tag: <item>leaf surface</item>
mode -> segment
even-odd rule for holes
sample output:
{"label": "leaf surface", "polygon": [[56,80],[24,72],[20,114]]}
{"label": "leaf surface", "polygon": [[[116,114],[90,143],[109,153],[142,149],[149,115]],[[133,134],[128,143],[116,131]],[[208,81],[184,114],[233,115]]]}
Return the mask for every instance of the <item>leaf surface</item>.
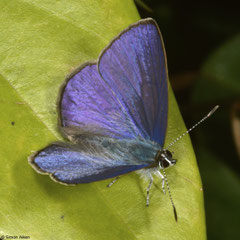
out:
{"label": "leaf surface", "polygon": [[[167,171],[168,178],[179,219],[175,222],[169,197],[162,193],[160,179],[156,179],[151,191],[149,208],[145,207],[146,195],[146,188],[148,184],[134,172],[123,177],[109,189],[105,187],[110,181],[103,181],[90,184],[84,184],[72,187],[58,184],[54,182],[48,177],[37,174],[28,164],[27,157],[34,152],[57,140],[63,140],[57,129],[57,116],[56,105],[59,89],[65,78],[73,69],[86,61],[97,59],[100,52],[109,42],[113,37],[130,24],[140,19],[132,0],[117,1],[113,0],[99,1],[93,0],[85,1],[63,0],[59,1],[35,0],[17,0],[13,1],[1,0],[0,5],[1,10],[0,41],[0,109],[1,113],[0,124],[0,140],[1,144],[0,157],[0,173],[1,177],[0,186],[0,235],[26,235],[34,239],[173,239],[205,239],[205,227],[202,186],[193,150],[188,136],[173,147],[174,157],[178,159],[177,165]],[[183,122],[173,95],[170,88],[168,130],[165,143],[169,143],[186,129]]]}

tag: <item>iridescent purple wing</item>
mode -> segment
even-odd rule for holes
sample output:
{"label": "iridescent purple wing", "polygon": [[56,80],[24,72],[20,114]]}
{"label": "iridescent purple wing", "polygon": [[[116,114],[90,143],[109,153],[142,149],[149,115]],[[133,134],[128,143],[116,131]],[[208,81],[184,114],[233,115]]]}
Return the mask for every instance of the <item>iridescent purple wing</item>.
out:
{"label": "iridescent purple wing", "polygon": [[48,174],[56,181],[69,184],[87,183],[107,179],[146,167],[154,163],[154,157],[158,147],[149,142],[130,140],[119,140],[100,137],[95,137],[97,138],[89,139],[80,145],[63,143],[56,143],[51,145],[31,156],[29,160],[31,165],[40,173],[44,174]]}
{"label": "iridescent purple wing", "polygon": [[136,126],[140,132],[142,137],[158,142],[163,147],[167,125],[168,101],[167,66],[165,52],[160,32],[157,25],[153,19],[146,19],[138,22],[124,31],[117,37],[111,43],[102,53],[99,58],[98,65],[99,72],[108,85],[112,90],[132,121]]}
{"label": "iridescent purple wing", "polygon": [[156,153],[164,143],[167,124],[168,102],[167,68],[164,48],[159,30],[155,22],[151,19],[145,19],[132,25],[111,42],[99,57],[98,66],[94,63],[87,63],[69,77],[61,93],[59,109],[63,132],[76,144],[52,144],[30,158],[30,163],[38,172],[50,174],[55,180],[65,183],[72,184],[92,182],[109,178],[153,165]]}
{"label": "iridescent purple wing", "polygon": [[67,80],[65,87],[63,89],[60,101],[60,106],[61,124],[64,128],[62,129],[73,129],[71,134],[67,131],[66,135],[81,135],[81,132],[90,132],[115,138],[136,138],[140,135],[139,131],[133,123],[112,90],[100,76],[97,70],[97,67],[95,63],[88,63],[83,66]]}
{"label": "iridescent purple wing", "polygon": [[79,130],[116,138],[129,138],[133,139],[140,137],[158,142],[163,147],[167,123],[168,103],[168,93],[166,60],[164,48],[159,30],[155,22],[151,19],[146,19],[132,25],[113,40],[100,56],[98,66],[100,74],[98,72],[95,64],[87,64],[77,71],[78,72],[69,78],[63,91],[60,103],[61,123],[63,127],[73,129],[72,135]]}

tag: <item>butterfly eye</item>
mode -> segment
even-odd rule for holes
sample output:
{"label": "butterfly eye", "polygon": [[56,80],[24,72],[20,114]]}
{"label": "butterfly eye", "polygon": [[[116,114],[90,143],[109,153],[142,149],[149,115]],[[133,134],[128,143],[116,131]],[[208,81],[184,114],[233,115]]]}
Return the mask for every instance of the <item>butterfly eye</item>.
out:
{"label": "butterfly eye", "polygon": [[163,162],[162,160],[161,164],[163,168],[168,168],[169,166],[169,162],[167,160],[163,159]]}

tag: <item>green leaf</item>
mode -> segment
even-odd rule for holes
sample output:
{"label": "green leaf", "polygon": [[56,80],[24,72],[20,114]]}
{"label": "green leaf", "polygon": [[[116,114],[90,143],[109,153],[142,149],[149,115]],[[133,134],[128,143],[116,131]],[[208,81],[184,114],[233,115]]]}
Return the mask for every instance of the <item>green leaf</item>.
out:
{"label": "green leaf", "polygon": [[[168,178],[179,219],[175,222],[169,197],[161,192],[161,181],[157,178],[150,194],[150,207],[145,207],[147,182],[143,180],[134,172],[123,177],[110,189],[106,188],[108,181],[103,181],[90,184],[84,184],[72,187],[58,184],[54,182],[48,177],[37,174],[27,163],[27,157],[34,152],[46,146],[53,141],[62,139],[57,127],[56,101],[60,87],[66,76],[76,67],[86,61],[96,59],[103,47],[107,45],[112,38],[131,23],[135,22],[140,18],[132,0],[117,1],[113,0],[100,1],[92,0],[85,1],[63,0],[59,1],[35,0],[17,0],[13,1],[3,0],[0,3],[1,13],[0,18],[1,22],[0,29],[1,34],[0,53],[0,109],[1,113],[0,124],[0,140],[1,144],[0,157],[0,210],[0,235],[27,235],[34,239],[163,239],[205,239],[205,227],[202,186],[193,150],[188,136],[173,146],[174,157],[178,159],[177,165],[167,171]],[[165,143],[169,143],[185,130],[183,122],[173,95],[170,88],[168,130]]]}
{"label": "green leaf", "polygon": [[204,145],[200,139],[197,152],[199,153],[200,170],[201,170],[204,187],[206,204],[207,219],[208,233],[208,238],[211,239],[225,240],[226,239],[237,239],[239,235],[239,226],[240,204],[239,200],[240,198],[240,180],[238,175],[225,164],[223,164],[224,160],[219,153],[218,155],[208,147],[204,147]]}
{"label": "green leaf", "polygon": [[224,44],[217,49],[211,54],[202,68],[200,77],[195,87],[193,94],[193,100],[200,103],[213,101],[216,102],[237,98],[239,97],[240,91],[240,80],[239,82],[240,72],[239,64],[240,60],[240,33],[233,38],[229,40]]}

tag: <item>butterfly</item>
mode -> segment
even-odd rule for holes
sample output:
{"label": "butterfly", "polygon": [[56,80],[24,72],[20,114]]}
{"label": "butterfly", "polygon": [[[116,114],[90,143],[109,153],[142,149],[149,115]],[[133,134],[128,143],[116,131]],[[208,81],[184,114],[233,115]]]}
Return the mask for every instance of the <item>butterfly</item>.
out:
{"label": "butterfly", "polygon": [[[153,180],[152,173],[157,173],[162,179],[162,190],[167,179],[164,169],[175,165],[176,161],[169,150],[163,148],[166,134],[168,114],[168,77],[166,55],[160,31],[156,22],[151,17],[139,21],[131,25],[117,36],[110,43],[101,53],[96,62],[88,62],[84,64],[69,76],[61,89],[58,106],[60,127],[63,135],[68,138],[71,142],[56,142],[37,152],[29,157],[29,162],[36,171],[42,174],[48,174],[53,180],[68,185],[94,182],[119,176],[137,170],[144,169],[148,171],[150,182],[147,189],[147,200],[145,204],[149,205],[149,193]],[[177,221],[177,214],[171,197],[175,217]],[[116,179],[108,185],[112,186]]]}

